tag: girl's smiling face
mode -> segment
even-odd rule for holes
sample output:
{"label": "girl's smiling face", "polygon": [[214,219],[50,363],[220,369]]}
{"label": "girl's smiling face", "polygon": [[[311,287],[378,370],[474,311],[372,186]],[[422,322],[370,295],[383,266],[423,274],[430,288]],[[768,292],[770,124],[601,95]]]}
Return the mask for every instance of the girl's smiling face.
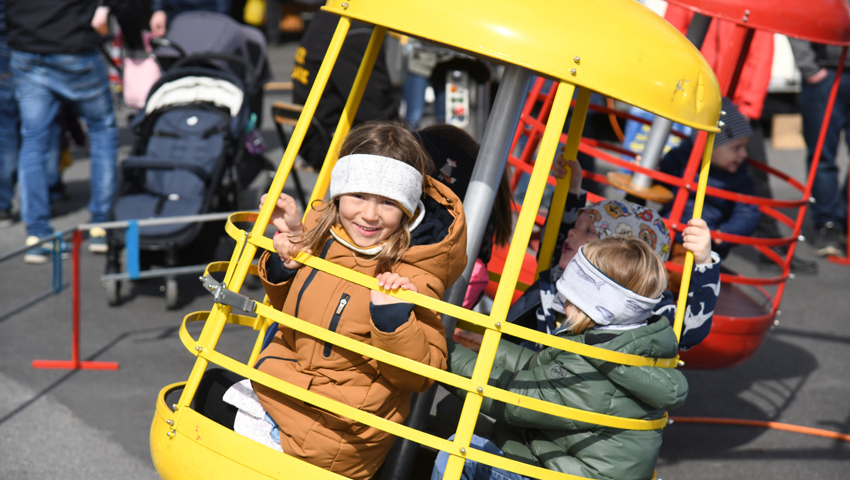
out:
{"label": "girl's smiling face", "polygon": [[395,202],[384,196],[362,193],[340,195],[339,200],[339,218],[343,228],[357,246],[363,248],[374,246],[388,239],[398,228],[404,216],[402,209]]}
{"label": "girl's smiling face", "polygon": [[567,237],[563,245],[561,255],[558,264],[561,269],[565,269],[577,252],[581,246],[590,241],[598,240],[599,238],[591,216],[586,211],[582,211],[579,216],[573,228],[568,232]]}

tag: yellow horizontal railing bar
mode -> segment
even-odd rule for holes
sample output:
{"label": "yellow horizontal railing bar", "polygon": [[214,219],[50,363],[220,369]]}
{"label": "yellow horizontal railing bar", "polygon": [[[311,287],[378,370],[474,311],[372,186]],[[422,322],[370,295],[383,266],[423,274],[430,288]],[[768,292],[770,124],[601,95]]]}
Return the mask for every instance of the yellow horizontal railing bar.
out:
{"label": "yellow horizontal railing bar", "polygon": [[[210,273],[227,271],[229,267],[230,261],[218,261],[216,262],[212,262],[208,264],[204,272],[204,276]],[[251,264],[248,269],[247,273],[255,276],[259,276],[259,270],[257,265]]]}
{"label": "yellow horizontal railing bar", "polygon": [[[186,316],[181,327],[180,337],[186,347],[196,355],[246,378],[275,389],[298,400],[397,436],[402,437],[423,445],[476,461],[519,473],[534,478],[558,480],[558,479],[571,480],[584,478],[555,472],[542,468],[497,456],[450,441],[374,415],[294,385],[271,375],[259,371],[214,350],[203,349],[199,350],[186,329],[186,323],[203,320],[205,312],[196,312]],[[460,448],[465,448],[465,453],[460,455]],[[175,425],[175,429],[180,432],[179,425]],[[666,414],[663,421],[666,425]]]}
{"label": "yellow horizontal railing bar", "polygon": [[[630,366],[657,366],[671,368],[678,366],[677,358],[664,359],[656,358],[649,358],[637,355],[620,353],[576,342],[499,320],[494,321],[492,317],[417,293],[406,291],[386,292],[397,298],[440,312],[482,327],[508,334],[585,356]],[[295,259],[311,267],[373,290],[379,290],[377,279],[361,273],[352,271],[328,261],[302,252]]]}
{"label": "yellow horizontal railing bar", "polygon": [[[662,428],[666,425],[666,417],[654,420],[637,420],[590,412],[552,403],[518,394],[484,384],[479,384],[469,379],[383,350],[377,347],[360,342],[283,313],[269,306],[257,305],[258,314],[313,337],[330,343],[342,348],[406,370],[430,379],[516,406],[520,406],[556,416],[614,428],[633,430],[654,430]],[[180,337],[186,347],[194,354],[198,355],[197,344],[185,328],[185,323],[203,320],[204,312],[196,312],[187,316],[180,331]],[[245,326],[254,325],[246,322]],[[238,318],[235,323],[242,320]]]}
{"label": "yellow horizontal railing bar", "polygon": [[[489,280],[495,282],[499,282],[501,278],[501,274],[492,271],[488,271]],[[520,290],[518,291],[525,292],[530,286],[530,285],[517,280],[515,290]]]}
{"label": "yellow horizontal railing bar", "polygon": [[[513,324],[439,300],[417,293],[406,291],[384,292],[403,300],[445,314],[478,326],[525,339],[536,343],[593,358],[629,366],[650,366],[664,368],[676,368],[678,364],[678,357],[670,358],[651,358],[613,351],[580,343]],[[350,270],[320,258],[301,252],[295,258],[298,262],[358,285],[374,290],[379,290],[377,279],[361,273]],[[264,237],[249,237],[247,241],[256,245],[273,251],[272,240]]]}

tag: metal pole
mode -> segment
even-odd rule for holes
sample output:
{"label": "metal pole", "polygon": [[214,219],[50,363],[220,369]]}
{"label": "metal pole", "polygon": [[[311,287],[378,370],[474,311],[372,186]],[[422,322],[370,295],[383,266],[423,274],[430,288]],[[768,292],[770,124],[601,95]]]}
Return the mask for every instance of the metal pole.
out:
{"label": "metal pole", "polygon": [[[530,81],[533,75],[531,71],[518,66],[507,66],[499,87],[483,138],[471,179],[463,204],[467,225],[467,252],[468,262],[460,279],[446,292],[445,300],[456,305],[462,304],[488,221],[494,202],[497,188],[506,166],[512,138],[517,126]],[[452,335],[458,319],[443,315],[443,321],[448,338]]]}
{"label": "metal pole", "polygon": [[[673,121],[656,115],[652,123],[648,139],[641,158],[640,165],[649,169],[656,169],[661,158],[665,144],[672,128]],[[711,22],[711,17],[695,13],[688,29],[686,37],[693,43],[696,48],[700,49]],[[635,172],[631,180],[631,185],[643,189],[651,187],[653,180],[648,176],[639,172]]]}
{"label": "metal pole", "polygon": [[[513,135],[517,126],[532,72],[517,66],[508,66],[505,71],[487,125],[468,189],[463,202],[467,225],[467,251],[468,261],[462,276],[445,293],[444,300],[455,305],[462,304],[493,205],[497,188],[505,169]],[[418,444],[409,440],[399,438],[385,462],[381,480],[405,480],[410,478],[410,471],[418,451]],[[414,396],[414,403],[407,422],[410,427],[421,429],[428,418],[438,385],[434,384],[426,391]],[[457,322],[455,318],[443,314],[442,321],[446,330],[447,340],[452,337]]]}

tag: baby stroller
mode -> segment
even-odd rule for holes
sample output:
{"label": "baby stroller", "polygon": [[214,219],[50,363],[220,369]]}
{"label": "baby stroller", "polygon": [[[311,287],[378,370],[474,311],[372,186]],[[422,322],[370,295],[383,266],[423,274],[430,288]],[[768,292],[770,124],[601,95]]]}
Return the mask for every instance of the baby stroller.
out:
{"label": "baby stroller", "polygon": [[[175,17],[168,37],[155,52],[165,72],[151,89],[144,107],[131,122],[136,139],[131,155],[120,164],[121,178],[111,212],[112,220],[154,219],[231,211],[240,208],[241,186],[249,183],[264,167],[262,158],[249,150],[245,134],[254,131],[262,103],[262,84],[270,78],[265,59],[265,42],[260,31],[240,25],[228,17],[206,12],[192,12]],[[175,308],[178,303],[178,274],[191,273],[181,266],[205,263],[212,257],[223,229],[224,220],[213,222],[196,222],[163,224],[127,230],[111,230],[108,239],[106,274],[120,274],[122,250],[138,252],[138,261],[134,262],[130,279],[140,278],[138,270],[164,266],[155,276],[165,277],[166,307]],[[106,282],[109,305],[119,305],[121,282],[113,279]]]}

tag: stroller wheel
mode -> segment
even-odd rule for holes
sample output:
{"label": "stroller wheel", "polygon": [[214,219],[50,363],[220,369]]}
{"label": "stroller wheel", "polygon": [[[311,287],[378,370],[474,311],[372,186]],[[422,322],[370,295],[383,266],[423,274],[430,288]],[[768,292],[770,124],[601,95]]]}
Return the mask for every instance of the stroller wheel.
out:
{"label": "stroller wheel", "polygon": [[[107,293],[107,301],[109,306],[118,306],[121,302],[121,282],[118,280],[108,280],[103,283]],[[111,262],[107,265],[106,272],[108,274],[118,273],[119,267]]]}
{"label": "stroller wheel", "polygon": [[165,287],[166,305],[167,309],[176,309],[178,306],[179,294],[178,283],[176,278],[172,277],[167,277]]}
{"label": "stroller wheel", "polygon": [[116,280],[111,280],[106,282],[107,296],[108,304],[111,306],[116,306],[120,305],[121,301],[120,288],[121,290],[121,282]]}

